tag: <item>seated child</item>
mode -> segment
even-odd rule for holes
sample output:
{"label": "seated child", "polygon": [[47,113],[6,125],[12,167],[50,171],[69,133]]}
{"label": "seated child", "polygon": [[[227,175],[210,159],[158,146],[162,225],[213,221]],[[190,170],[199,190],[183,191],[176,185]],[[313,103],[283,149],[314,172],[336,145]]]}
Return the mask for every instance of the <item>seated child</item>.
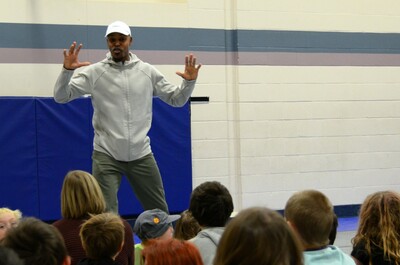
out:
{"label": "seated child", "polygon": [[379,191],[368,195],[362,204],[359,215],[359,225],[355,236],[352,240],[353,245],[353,249],[351,253],[357,264],[364,265],[374,264],[385,265],[395,265],[400,264],[400,235],[399,231],[400,225],[400,196],[399,192],[386,190],[387,191]]}
{"label": "seated child", "polygon": [[11,228],[17,226],[17,225],[20,220],[22,215],[20,211],[18,210],[12,210],[8,208],[2,207],[4,208],[0,208],[0,241],[4,238],[6,231]]}
{"label": "seated child", "polygon": [[146,265],[203,265],[202,259],[198,250],[196,246],[192,243],[188,241],[171,238],[172,239],[160,240],[150,240],[143,251],[143,256]]}
{"label": "seated child", "polygon": [[7,232],[1,243],[4,246],[13,250],[26,265],[71,265],[71,260],[69,256],[63,239],[59,231],[55,227],[36,218],[30,217],[21,220],[17,226],[10,229]]}
{"label": "seated child", "polygon": [[285,217],[289,225],[294,231],[303,245],[304,265],[321,265],[325,264],[334,265],[355,265],[354,260],[337,247],[329,244],[329,237],[332,230],[335,215],[332,204],[324,194],[316,190],[305,190],[293,194],[289,199],[286,204],[284,212]]}
{"label": "seated child", "polygon": [[120,217],[113,213],[102,213],[91,217],[91,218],[84,222],[80,230],[80,238],[87,257],[79,261],[78,265],[117,265],[120,264],[114,261],[116,257],[122,249],[124,243],[125,229],[124,225]]}
{"label": "seated child", "polygon": [[180,215],[169,215],[165,212],[159,209],[155,209],[151,210],[147,210],[140,214],[136,220],[133,228],[133,232],[137,235],[142,242],[135,245],[135,265],[143,265],[144,263],[142,256],[142,251],[145,247],[150,239],[155,239],[162,240],[169,239],[173,238],[174,229],[173,228],[172,223],[180,218]]}
{"label": "seated child", "polygon": [[301,246],[296,236],[279,213],[264,207],[250,207],[239,212],[227,225],[220,240],[213,263],[213,265],[286,265],[303,265],[303,258]]}

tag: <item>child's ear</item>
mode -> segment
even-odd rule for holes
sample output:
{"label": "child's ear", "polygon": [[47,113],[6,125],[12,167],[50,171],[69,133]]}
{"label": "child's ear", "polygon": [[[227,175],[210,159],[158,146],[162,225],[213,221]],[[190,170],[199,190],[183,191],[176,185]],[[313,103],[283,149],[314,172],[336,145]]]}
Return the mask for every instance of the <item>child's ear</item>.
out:
{"label": "child's ear", "polygon": [[70,256],[66,256],[63,262],[63,265],[71,265],[71,257]]}
{"label": "child's ear", "polygon": [[118,252],[122,251],[122,249],[124,245],[125,241],[124,243],[124,239],[121,244]]}
{"label": "child's ear", "polygon": [[293,231],[296,233],[297,233],[297,229],[295,225],[290,221],[286,220],[286,221],[288,225],[292,230]]}
{"label": "child's ear", "polygon": [[115,261],[115,259],[122,250],[122,249],[124,245],[124,241],[122,241],[118,251],[113,258]]}

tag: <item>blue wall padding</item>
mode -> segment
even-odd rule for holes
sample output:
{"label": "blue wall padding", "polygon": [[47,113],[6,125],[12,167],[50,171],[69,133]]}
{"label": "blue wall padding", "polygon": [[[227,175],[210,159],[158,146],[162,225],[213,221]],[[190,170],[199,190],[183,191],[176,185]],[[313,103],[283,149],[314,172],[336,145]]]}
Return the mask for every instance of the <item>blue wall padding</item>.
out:
{"label": "blue wall padding", "polygon": [[60,192],[65,174],[71,170],[78,169],[91,172],[91,156],[93,148],[93,129],[91,126],[92,109],[90,100],[86,99],[75,100],[67,104],[58,104],[51,98],[37,98],[36,103],[37,143],[38,153],[37,157],[38,163],[39,196],[40,216],[42,219],[49,220],[60,217]]}
{"label": "blue wall padding", "polygon": [[[60,218],[60,193],[64,176],[70,170],[79,169],[91,172],[91,156],[93,148],[93,130],[91,120],[93,109],[89,98],[82,98],[66,104],[56,104],[52,98],[12,97],[0,97],[0,119],[2,126],[0,135],[0,207],[8,207],[21,210],[25,216],[33,216],[46,220],[55,220]],[[153,99],[153,124],[150,133],[152,148],[162,175],[166,192],[167,201],[171,212],[180,212],[187,208],[192,186],[191,142],[190,129],[190,103],[181,108],[174,108],[157,99]],[[124,216],[136,216],[143,210],[134,195],[127,181],[123,178],[119,194],[120,214]]]}
{"label": "blue wall padding", "polygon": [[18,208],[28,213],[26,214],[37,216],[39,215],[39,202],[37,168],[37,147],[35,113],[35,100],[31,98],[24,99],[20,98],[0,98],[0,122],[1,126],[0,131],[0,207],[6,206],[13,209]]}

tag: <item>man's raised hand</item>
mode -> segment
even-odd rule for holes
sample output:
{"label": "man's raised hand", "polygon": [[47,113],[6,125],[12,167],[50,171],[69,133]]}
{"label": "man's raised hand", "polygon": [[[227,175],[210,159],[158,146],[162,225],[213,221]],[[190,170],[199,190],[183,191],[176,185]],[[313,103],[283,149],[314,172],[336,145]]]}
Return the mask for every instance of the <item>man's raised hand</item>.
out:
{"label": "man's raised hand", "polygon": [[66,50],[68,49],[64,49],[63,53],[64,55],[64,63],[63,65],[65,69],[70,70],[74,70],[80,67],[90,65],[90,62],[79,62],[78,56],[81,48],[82,48],[83,44],[79,44],[77,48],[77,43],[74,41],[71,45],[68,51]]}
{"label": "man's raised hand", "polygon": [[176,74],[187,80],[193,80],[197,79],[199,69],[201,68],[201,64],[199,64],[196,68],[196,57],[192,54],[185,56],[185,69],[183,73],[178,71],[177,70]]}

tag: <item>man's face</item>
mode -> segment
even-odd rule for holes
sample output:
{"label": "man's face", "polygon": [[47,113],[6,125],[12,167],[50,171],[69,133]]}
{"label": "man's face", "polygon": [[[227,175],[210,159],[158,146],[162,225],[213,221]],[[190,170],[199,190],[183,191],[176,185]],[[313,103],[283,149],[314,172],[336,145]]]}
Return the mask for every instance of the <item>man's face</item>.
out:
{"label": "man's face", "polygon": [[107,44],[110,51],[112,57],[115,62],[123,62],[127,60],[129,60],[129,48],[132,42],[132,37],[128,35],[128,36],[118,33],[112,33],[107,36]]}

